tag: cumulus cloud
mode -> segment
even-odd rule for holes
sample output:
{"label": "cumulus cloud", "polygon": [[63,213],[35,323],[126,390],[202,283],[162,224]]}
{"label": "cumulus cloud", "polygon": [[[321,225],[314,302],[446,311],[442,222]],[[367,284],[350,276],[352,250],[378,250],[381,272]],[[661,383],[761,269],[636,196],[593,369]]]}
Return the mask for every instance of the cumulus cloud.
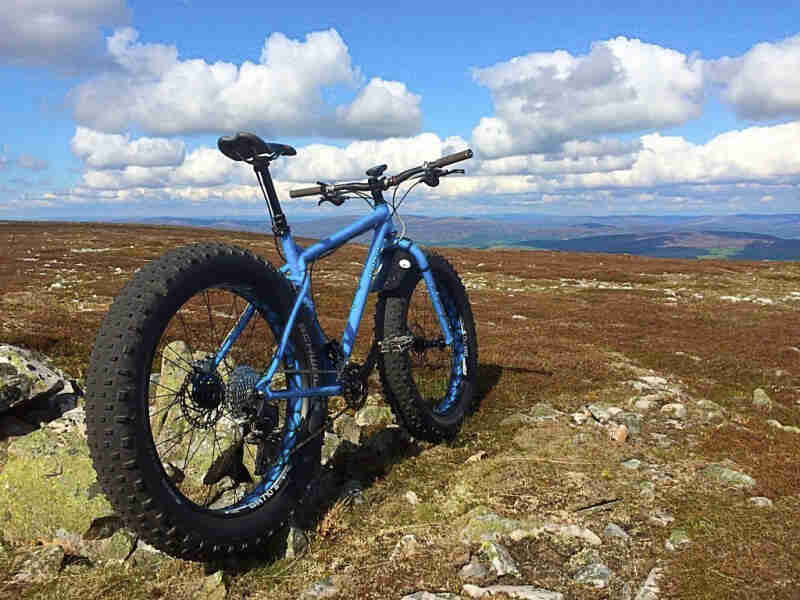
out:
{"label": "cumulus cloud", "polygon": [[756,120],[762,120],[786,117],[800,117],[800,34],[775,43],[766,42],[757,44],[742,56],[733,58],[727,57],[708,62],[707,69],[711,80],[721,85],[723,99],[732,105],[737,114],[741,117]]}
{"label": "cumulus cloud", "polygon": [[131,140],[130,135],[108,134],[78,126],[71,142],[72,153],[84,160],[86,165],[94,169],[117,169],[129,166],[147,167],[158,166],[177,166],[183,163],[185,154],[185,145],[182,140],[172,139],[143,137]]}
{"label": "cumulus cloud", "polygon": [[44,66],[73,69],[97,63],[102,40],[101,28],[123,25],[129,20],[129,12],[125,0],[16,0],[0,12],[0,61],[12,64]]}
{"label": "cumulus cloud", "polygon": [[322,98],[324,88],[340,85],[358,88],[362,81],[360,70],[352,65],[348,47],[334,29],[309,33],[303,41],[290,39],[281,33],[273,33],[266,40],[258,63],[245,61],[240,65],[222,61],[209,63],[202,59],[181,59],[175,46],[138,42],[138,31],[123,27],[107,40],[108,51],[119,70],[92,79],[76,88],[71,95],[75,117],[84,126],[104,132],[120,132],[132,126],[157,135],[255,129],[267,135],[320,135],[363,138],[413,134],[419,130],[421,119],[418,96],[408,91],[404,84],[375,78],[360,90],[351,105],[331,106]]}
{"label": "cumulus cloud", "polygon": [[225,158],[215,149],[204,147],[191,151],[177,167],[161,166],[152,167],[131,165],[118,169],[89,169],[83,175],[83,185],[89,189],[116,190],[136,188],[162,188],[180,186],[197,186],[212,187],[230,182],[234,177],[243,175],[245,171],[251,174],[250,168],[240,163],[236,163]]}
{"label": "cumulus cloud", "polygon": [[420,129],[422,120],[420,105],[421,96],[411,93],[402,82],[388,81],[374,77],[360,92],[350,105],[337,108],[338,123],[346,130],[350,131],[352,137],[365,138],[377,138],[391,136],[401,136]]}
{"label": "cumulus cloud", "polygon": [[486,157],[497,158],[509,155],[558,151],[563,142],[590,138],[602,134],[632,132],[680,124],[701,115],[704,81],[702,61],[671,49],[633,39],[618,38],[593,44],[589,54],[576,56],[564,51],[528,54],[488,67],[473,70],[474,79],[489,89],[495,106],[496,116],[482,118],[473,131],[473,139],[477,149]]}

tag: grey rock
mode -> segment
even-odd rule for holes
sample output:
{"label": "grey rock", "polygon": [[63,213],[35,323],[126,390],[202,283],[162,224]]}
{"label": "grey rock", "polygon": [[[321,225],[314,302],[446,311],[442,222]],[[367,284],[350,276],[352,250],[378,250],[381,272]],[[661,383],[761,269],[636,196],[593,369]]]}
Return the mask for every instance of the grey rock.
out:
{"label": "grey rock", "polygon": [[460,540],[466,544],[487,541],[496,541],[515,530],[523,528],[523,521],[502,517],[483,506],[478,506],[462,518],[466,523],[460,533]]}
{"label": "grey rock", "polygon": [[227,594],[227,590],[225,585],[222,571],[220,570],[204,578],[201,586],[195,597],[201,600],[224,600]]}
{"label": "grey rock", "polygon": [[321,455],[321,463],[323,466],[327,464],[335,454],[339,447],[342,443],[342,439],[336,434],[325,432],[323,440],[323,443]]}
{"label": "grey rock", "polygon": [[623,468],[631,470],[638,470],[642,463],[639,459],[632,458],[622,462],[621,465]]}
{"label": "grey rock", "polygon": [[473,556],[470,562],[462,567],[459,572],[459,577],[464,581],[473,583],[482,581],[489,576],[489,571],[485,565],[475,556]]}
{"label": "grey rock", "polygon": [[617,538],[627,542],[630,540],[630,536],[619,526],[612,522],[607,525],[603,532],[604,537],[611,538]]}
{"label": "grey rock", "polygon": [[649,515],[648,520],[652,524],[662,526],[666,526],[671,523],[675,520],[674,516],[667,512],[661,511],[655,511]]}
{"label": "grey rock", "polygon": [[698,408],[702,410],[709,411],[714,411],[723,412],[723,407],[717,403],[707,399],[699,399],[696,404]]}
{"label": "grey rock", "polygon": [[757,507],[770,507],[774,504],[771,499],[766,497],[752,497],[748,499],[749,503]]}
{"label": "grey rock", "polygon": [[613,416],[612,420],[617,423],[625,425],[627,427],[629,436],[634,437],[638,436],[641,432],[642,424],[642,417],[637,413],[624,411]]}
{"label": "grey rock", "polygon": [[521,425],[532,425],[537,421],[531,416],[526,414],[520,413],[515,413],[504,418],[500,423],[500,427],[509,427]]}
{"label": "grey rock", "polygon": [[742,472],[734,470],[719,464],[710,464],[700,472],[707,478],[731,485],[735,487],[744,488],[752,487],[757,483],[752,477]]}
{"label": "grey rock", "polygon": [[539,403],[532,405],[531,414],[535,421],[539,422],[544,421],[552,421],[557,419],[562,413],[546,403]]}
{"label": "grey rock", "polygon": [[687,533],[684,529],[673,529],[669,537],[665,542],[665,548],[669,551],[675,551],[682,547],[692,543]]}
{"label": "grey rock", "polygon": [[404,596],[401,600],[462,600],[462,596],[453,593],[447,592],[432,593],[427,591],[419,591],[412,594]]}
{"label": "grey rock", "polygon": [[291,524],[287,537],[287,546],[285,556],[286,560],[293,560],[302,556],[305,552],[309,545],[309,540],[306,532],[302,529]]}
{"label": "grey rock", "polygon": [[86,436],[85,413],[83,406],[73,408],[65,412],[58,418],[48,423],[47,427],[58,433],[62,433],[75,430],[82,436]]}
{"label": "grey rock", "polygon": [[363,492],[363,485],[360,481],[353,479],[344,482],[341,490],[340,497],[344,499],[348,499],[352,503],[357,505],[365,503],[366,499]]}
{"label": "grey rock", "polygon": [[663,575],[663,572],[660,568],[656,567],[649,572],[648,576],[636,595],[634,600],[657,600],[660,592],[659,581]]}
{"label": "grey rock", "polygon": [[135,566],[145,566],[151,568],[155,567],[165,560],[172,560],[172,558],[154,547],[146,543],[139,538],[136,544],[136,548],[127,560],[127,562]]}
{"label": "grey rock", "polygon": [[59,545],[55,545],[35,550],[27,554],[11,580],[12,584],[22,584],[22,585],[47,581],[57,576],[62,566],[65,555],[64,549]]}
{"label": "grey rock", "polygon": [[419,496],[413,491],[410,490],[405,493],[404,498],[413,506],[417,505],[421,502]]}
{"label": "grey rock", "polygon": [[357,424],[356,419],[352,416],[347,414],[343,414],[336,419],[333,424],[333,430],[340,438],[356,445],[360,443],[361,428]]}
{"label": "grey rock", "polygon": [[574,580],[577,582],[593,586],[598,589],[606,588],[613,574],[611,570],[605,565],[601,563],[592,563],[583,568],[575,575]]}
{"label": "grey rock", "polygon": [[510,585],[493,585],[485,588],[472,584],[465,584],[462,591],[472,598],[482,598],[486,596],[492,596],[496,594],[503,594],[515,600],[563,600],[563,594],[545,589],[527,585],[516,586]]}
{"label": "grey rock", "polygon": [[124,560],[130,556],[134,550],[136,542],[136,537],[129,531],[121,528],[109,537],[101,539],[88,541],[84,541],[85,554],[94,564],[101,564],[110,561],[120,561]]}
{"label": "grey rock", "polygon": [[335,597],[339,593],[339,589],[333,582],[331,577],[329,577],[314,583],[301,594],[300,599],[303,600],[312,600]]}
{"label": "grey rock", "polygon": [[685,419],[688,413],[687,409],[685,405],[681,403],[669,403],[661,407],[661,412],[665,414],[670,415],[677,419]]}
{"label": "grey rock", "polygon": [[395,561],[402,560],[410,557],[417,553],[421,546],[415,535],[410,534],[405,535],[398,541],[390,555],[390,560]]}
{"label": "grey rock", "polygon": [[752,404],[757,407],[766,409],[767,410],[771,410],[772,406],[772,400],[765,391],[761,388],[756,388],[753,393],[753,397]]}
{"label": "grey rock", "polygon": [[597,546],[602,544],[601,539],[593,532],[590,529],[574,524],[545,523],[544,529],[547,533],[564,538],[577,538],[582,540],[593,546]]}
{"label": "grey rock", "polygon": [[586,407],[587,409],[595,420],[601,423],[605,423],[611,418],[611,414],[608,411],[606,407],[599,405],[591,404]]}
{"label": "grey rock", "polygon": [[495,542],[488,541],[481,544],[481,551],[487,558],[490,562],[491,569],[499,576],[510,575],[520,576],[521,574],[517,563],[505,547]]}
{"label": "grey rock", "polygon": [[600,554],[595,547],[585,547],[568,558],[565,564],[567,571],[571,573],[575,573],[583,569],[589,564],[600,562]]}
{"label": "grey rock", "polygon": [[771,426],[779,429],[786,432],[793,433],[800,433],[800,428],[798,427],[786,425],[781,424],[780,422],[774,419],[767,420],[767,424]]}
{"label": "grey rock", "polygon": [[576,424],[581,425],[587,421],[589,417],[586,413],[582,411],[578,411],[570,415],[571,420]]}
{"label": "grey rock", "polygon": [[6,344],[0,344],[0,413],[15,406],[34,402],[39,406],[44,406],[57,416],[66,410],[74,407],[79,390],[73,387],[69,377],[54,366],[51,360],[41,354]]}
{"label": "grey rock", "polygon": [[390,408],[388,406],[366,405],[356,413],[355,420],[357,425],[361,427],[381,425],[387,425],[394,424],[394,418]]}

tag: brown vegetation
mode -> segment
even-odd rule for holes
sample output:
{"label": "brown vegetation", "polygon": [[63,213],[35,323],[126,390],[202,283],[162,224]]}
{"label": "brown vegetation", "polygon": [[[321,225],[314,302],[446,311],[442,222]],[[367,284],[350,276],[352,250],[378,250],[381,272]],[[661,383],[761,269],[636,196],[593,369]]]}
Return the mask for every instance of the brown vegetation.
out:
{"label": "brown vegetation", "polygon": [[[515,517],[573,510],[601,496],[625,498],[600,520],[622,523],[643,541],[609,568],[640,584],[652,565],[663,564],[671,595],[683,598],[796,597],[800,567],[797,533],[800,522],[800,434],[784,432],[766,424],[767,418],[800,427],[800,264],[650,259],[632,256],[528,251],[448,249],[443,252],[459,271],[471,297],[478,330],[482,404],[453,445],[432,447],[393,462],[366,490],[368,502],[349,511],[336,507],[338,524],[325,517],[309,554],[297,565],[263,562],[230,572],[229,598],[294,598],[314,580],[347,566],[341,597],[375,598],[396,597],[422,589],[459,591],[459,546],[452,538],[455,524],[431,499],[452,497],[458,482],[452,477],[468,457],[483,450],[489,458],[469,466],[474,480],[466,505],[485,504],[500,514]],[[96,329],[115,295],[138,267],[166,250],[190,242],[215,240],[240,245],[278,263],[271,237],[257,234],[121,225],[2,222],[0,230],[0,341],[44,352],[75,377],[83,377]],[[645,436],[619,446],[593,430],[578,440],[567,423],[535,427],[536,451],[517,456],[512,431],[498,426],[504,417],[543,401],[568,414],[591,402],[625,407],[634,393],[628,384],[638,370],[656,373],[684,386],[687,397],[713,400],[730,414],[722,424],[680,432],[653,421],[647,433],[665,433],[680,442],[663,448]],[[194,592],[186,577],[198,577],[198,568],[163,567],[154,578],[138,573],[76,571],[31,594],[43,597],[190,597]],[[323,326],[333,335],[341,332],[364,252],[363,246],[347,246],[315,268],[314,291]],[[632,457],[664,465],[672,482],[656,489],[656,507],[668,508],[693,541],[687,549],[673,554],[663,550],[669,530],[647,523],[648,506],[640,504],[634,476],[620,469],[619,462]],[[564,550],[538,540],[515,547],[526,582],[544,587],[565,585],[561,574]],[[757,480],[756,487],[743,493],[698,484],[696,472],[708,463],[728,459]],[[393,545],[407,532],[425,539],[421,553],[407,561],[388,561]],[[751,405],[752,392],[760,386],[775,402],[770,415]],[[567,597],[600,598],[613,592],[570,585]],[[360,353],[366,353],[372,326],[369,307],[360,333]],[[747,496],[768,496],[775,506],[758,510],[747,505]],[[409,488],[430,501],[413,508],[402,497]]]}

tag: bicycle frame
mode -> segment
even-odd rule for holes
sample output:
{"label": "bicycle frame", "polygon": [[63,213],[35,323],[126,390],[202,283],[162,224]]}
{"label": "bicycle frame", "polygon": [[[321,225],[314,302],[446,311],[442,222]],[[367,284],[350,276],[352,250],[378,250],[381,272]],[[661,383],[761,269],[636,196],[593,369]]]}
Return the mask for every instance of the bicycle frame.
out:
{"label": "bicycle frame", "polygon": [[[350,359],[369,293],[382,291],[382,284],[377,275],[383,269],[389,271],[391,250],[402,249],[409,253],[415,260],[424,280],[447,345],[453,343],[453,336],[424,252],[410,239],[397,237],[390,210],[381,197],[376,197],[372,213],[361,218],[327,238],[304,249],[296,243],[288,226],[280,235],[280,242],[286,262],[280,269],[296,289],[296,298],[280,337],[278,347],[265,373],[255,386],[268,399],[282,399],[341,395],[343,387],[337,376],[336,383],[303,389],[298,373],[293,374],[294,387],[283,391],[271,390],[270,383],[283,359],[293,329],[302,306],[306,306],[312,314],[313,338],[320,340],[327,339],[316,317],[316,310],[310,292],[310,266],[321,256],[371,229],[374,233],[352,302],[340,345],[345,365]],[[257,309],[249,303],[226,337],[216,355],[213,366],[216,370]]]}

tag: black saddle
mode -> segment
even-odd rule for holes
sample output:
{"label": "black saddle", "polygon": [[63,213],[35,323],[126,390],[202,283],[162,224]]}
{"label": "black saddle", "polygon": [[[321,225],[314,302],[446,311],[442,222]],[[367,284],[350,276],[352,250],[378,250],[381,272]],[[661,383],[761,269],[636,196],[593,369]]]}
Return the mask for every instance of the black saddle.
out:
{"label": "black saddle", "polygon": [[291,156],[296,155],[296,150],[292,147],[284,144],[264,142],[260,137],[252,133],[240,132],[233,136],[224,136],[219,138],[218,143],[219,150],[226,156],[233,160],[240,161],[252,162],[255,158],[260,157],[270,160],[279,156]]}

